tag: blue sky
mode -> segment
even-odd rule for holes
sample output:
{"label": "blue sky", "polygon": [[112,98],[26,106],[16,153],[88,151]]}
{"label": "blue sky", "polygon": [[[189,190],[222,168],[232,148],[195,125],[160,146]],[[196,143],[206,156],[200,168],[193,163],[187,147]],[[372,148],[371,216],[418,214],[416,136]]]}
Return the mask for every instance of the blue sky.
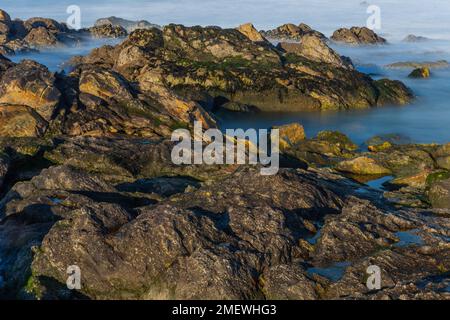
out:
{"label": "blue sky", "polygon": [[340,26],[364,25],[368,16],[366,10],[369,4],[379,5],[382,11],[382,28],[381,33],[395,37],[401,37],[407,34],[412,33],[442,38],[450,38],[450,0],[375,0],[371,1],[355,0],[336,1],[331,0],[171,0],[41,0],[2,0],[0,7],[10,12],[13,17],[27,18],[33,16],[40,16],[51,17],[64,22],[67,18],[66,9],[68,5],[75,4],[81,7],[84,26],[90,26],[97,18],[114,15],[135,19],[145,19],[157,24],[178,23],[189,25],[219,25],[225,27],[233,27],[242,23],[251,21],[259,28],[265,29],[288,22],[298,23],[305,22],[328,34]]}

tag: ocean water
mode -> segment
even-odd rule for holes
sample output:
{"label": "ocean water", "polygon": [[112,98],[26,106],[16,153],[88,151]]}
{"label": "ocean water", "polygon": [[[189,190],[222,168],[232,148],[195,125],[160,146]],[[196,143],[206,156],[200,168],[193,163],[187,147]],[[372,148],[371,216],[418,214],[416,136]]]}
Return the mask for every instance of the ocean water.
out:
{"label": "ocean water", "polygon": [[[423,61],[450,60],[450,3],[446,0],[430,0],[426,2],[417,0],[403,1],[382,0],[372,1],[350,0],[337,2],[329,0],[194,0],[98,0],[94,2],[85,0],[2,0],[0,7],[8,11],[13,18],[28,18],[34,16],[50,17],[62,21],[67,20],[66,8],[70,5],[80,5],[83,26],[91,26],[98,18],[114,15],[131,19],[145,19],[156,24],[181,23],[187,25],[218,25],[224,27],[233,27],[250,20],[258,29],[269,29],[288,22],[296,23],[303,22],[328,35],[339,27],[365,24],[369,15],[366,11],[370,4],[377,4],[381,10],[381,28],[378,32],[387,38],[391,45],[376,47],[360,47],[332,46],[341,54],[351,57],[359,70],[370,74],[375,78],[386,77],[403,81],[413,90],[417,97],[412,104],[405,106],[389,106],[356,111],[288,113],[282,114],[246,114],[228,113],[219,115],[219,122],[222,128],[267,128],[296,121],[304,125],[308,136],[313,136],[319,131],[327,129],[338,130],[348,134],[356,143],[362,143],[372,136],[384,134],[401,134],[417,142],[430,143],[444,143],[450,141],[450,69],[433,70],[431,79],[413,80],[406,77],[411,70],[392,70],[384,67],[388,64],[401,61]],[[102,41],[93,41],[78,47],[58,50],[50,50],[37,54],[17,55],[11,59],[18,61],[25,58],[34,59],[48,66],[51,70],[56,71],[72,56],[88,53],[92,48],[106,43]],[[400,41],[410,33],[435,39],[427,42],[410,44]]]}
{"label": "ocean water", "polygon": [[359,71],[370,74],[375,79],[387,78],[400,80],[413,90],[416,98],[411,104],[403,106],[389,106],[360,110],[317,112],[250,114],[220,113],[220,124],[225,128],[263,128],[295,122],[301,123],[305,128],[307,136],[312,137],[322,130],[338,130],[350,136],[356,143],[361,144],[372,137],[378,135],[396,134],[404,136],[417,143],[446,143],[450,141],[450,68],[432,70],[432,76],[428,79],[413,79],[407,78],[412,69],[390,69],[385,66],[394,62],[407,61],[425,61],[450,60],[450,40],[435,40],[427,42],[410,44],[392,40],[390,45],[374,47],[365,47],[333,46],[340,54],[351,57]]}

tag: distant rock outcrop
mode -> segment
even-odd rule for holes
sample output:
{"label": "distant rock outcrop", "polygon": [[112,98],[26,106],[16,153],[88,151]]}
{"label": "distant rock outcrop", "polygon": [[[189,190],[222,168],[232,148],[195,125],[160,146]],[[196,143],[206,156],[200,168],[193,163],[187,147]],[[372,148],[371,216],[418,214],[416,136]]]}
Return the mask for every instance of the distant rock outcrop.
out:
{"label": "distant rock outcrop", "polygon": [[387,65],[386,66],[387,68],[398,69],[411,69],[426,68],[431,69],[446,68],[450,67],[450,63],[445,60],[441,60],[439,61],[418,62],[410,61],[402,62],[398,62]]}
{"label": "distant rock outcrop", "polygon": [[308,35],[313,35],[318,38],[327,39],[325,35],[313,29],[309,26],[303,23],[297,25],[289,23],[278,27],[275,29],[267,31],[261,31],[262,35],[269,39],[281,41],[297,41],[301,40],[303,36]]}
{"label": "distant rock outcrop", "polygon": [[92,37],[97,38],[113,38],[124,37],[127,35],[127,31],[119,25],[106,24],[85,29],[77,30],[70,29],[65,23],[60,23],[52,19],[37,17],[31,18],[25,21],[19,19],[11,20],[10,16],[4,11],[0,9],[0,54],[7,55],[12,55],[17,52],[23,52],[36,51],[42,48],[73,46],[78,44]]}
{"label": "distant rock outcrop", "polygon": [[123,28],[129,33],[130,33],[137,29],[147,29],[156,28],[161,29],[161,26],[157,25],[158,24],[153,24],[145,20],[135,21],[125,19],[113,16],[110,17],[98,19],[95,23],[95,27],[103,26],[106,25],[119,26]]}
{"label": "distant rock outcrop", "polygon": [[349,29],[347,28],[342,28],[335,31],[332,36],[331,39],[336,42],[344,43],[354,45],[365,45],[386,44],[387,40],[379,36],[373,31],[365,27],[353,27]]}
{"label": "distant rock outcrop", "polygon": [[421,36],[411,35],[413,34],[406,36],[403,40],[403,42],[415,43],[419,42],[423,42],[430,41],[431,39]]}

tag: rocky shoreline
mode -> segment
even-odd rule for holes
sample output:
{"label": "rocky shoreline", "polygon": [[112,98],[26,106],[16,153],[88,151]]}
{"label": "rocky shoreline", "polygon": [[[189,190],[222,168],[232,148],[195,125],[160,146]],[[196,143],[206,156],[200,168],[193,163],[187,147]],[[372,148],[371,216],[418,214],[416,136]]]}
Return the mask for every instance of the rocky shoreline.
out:
{"label": "rocky shoreline", "polygon": [[[175,165],[171,160],[171,133],[177,128],[191,129],[194,121],[202,121],[204,128],[217,128],[214,112],[222,108],[239,112],[357,109],[409,103],[415,96],[403,83],[386,79],[377,81],[355,70],[350,60],[331,49],[325,36],[307,26],[286,25],[272,31],[258,32],[250,23],[234,29],[172,25],[137,29],[128,21],[129,33],[120,24],[102,24],[83,32],[96,36],[127,36],[119,45],[98,47],[88,55],[72,58],[70,73],[52,73],[44,66],[28,59],[16,64],[0,54],[0,298],[29,299],[450,299],[450,145],[402,143],[396,136],[375,137],[360,147],[340,132],[326,131],[307,138],[300,123],[280,127],[281,170],[275,176],[264,176],[252,165]],[[6,34],[3,48],[13,41],[32,42],[12,31],[12,25],[34,25],[30,22],[13,22],[3,11],[0,17],[0,34]],[[51,34],[57,39],[71,33],[60,24],[43,18],[27,32]],[[75,291],[66,288],[67,266],[78,265],[82,272],[82,288]],[[382,288],[374,291],[367,288],[367,268],[374,264],[382,269]],[[380,39],[354,29],[350,32],[362,39]],[[383,187],[367,183],[385,177]],[[282,41],[276,46],[268,40],[277,37]]]}

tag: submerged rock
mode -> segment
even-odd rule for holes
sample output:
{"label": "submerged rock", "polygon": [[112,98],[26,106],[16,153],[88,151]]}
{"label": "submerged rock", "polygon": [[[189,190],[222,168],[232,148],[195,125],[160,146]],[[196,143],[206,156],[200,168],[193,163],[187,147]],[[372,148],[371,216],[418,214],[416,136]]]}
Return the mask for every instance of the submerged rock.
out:
{"label": "submerged rock", "polygon": [[355,45],[365,45],[386,44],[387,40],[379,36],[373,31],[365,27],[353,27],[349,29],[345,28],[338,29],[334,32],[331,38],[333,41],[345,43]]}

